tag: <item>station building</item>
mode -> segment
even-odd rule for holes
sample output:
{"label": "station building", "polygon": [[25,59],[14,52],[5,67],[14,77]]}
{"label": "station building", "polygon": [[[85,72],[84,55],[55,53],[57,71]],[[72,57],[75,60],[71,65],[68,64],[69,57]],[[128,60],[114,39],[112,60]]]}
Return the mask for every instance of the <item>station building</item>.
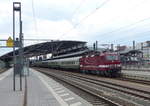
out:
{"label": "station building", "polygon": [[146,60],[150,60],[150,41],[146,41],[146,42],[137,43],[136,46],[136,47],[137,50],[141,50],[143,53],[143,58]]}

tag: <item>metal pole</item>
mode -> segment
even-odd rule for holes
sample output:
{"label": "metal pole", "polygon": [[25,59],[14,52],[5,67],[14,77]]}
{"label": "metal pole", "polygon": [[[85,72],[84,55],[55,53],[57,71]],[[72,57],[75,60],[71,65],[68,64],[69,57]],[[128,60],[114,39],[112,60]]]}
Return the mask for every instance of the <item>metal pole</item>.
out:
{"label": "metal pole", "polygon": [[19,36],[20,40],[20,48],[19,49],[20,53],[19,51],[20,58],[21,62],[20,60],[21,64],[20,75],[20,91],[22,91],[22,75],[23,65],[23,61],[22,56],[23,58],[22,51],[22,27],[21,14],[21,3],[19,3],[20,7],[19,19],[20,25],[20,32]]}
{"label": "metal pole", "polygon": [[[20,76],[20,92],[22,89],[22,74],[23,64],[22,60],[23,62],[22,55],[22,29],[21,14],[21,3],[19,2],[13,2],[13,42],[14,40],[13,50],[14,64],[14,69],[13,82],[14,88],[13,86],[15,92],[16,88],[15,87],[16,87],[16,83],[15,79],[16,73],[17,75],[16,71],[19,72]],[[19,31],[20,29],[19,38],[20,38],[17,42],[16,40],[15,33],[15,12],[19,12],[19,24],[20,24],[19,28],[20,26]],[[19,47],[19,51],[18,64],[17,61],[15,51],[15,47]]]}
{"label": "metal pole", "polygon": [[96,43],[96,50],[98,50],[98,41],[96,41],[95,45]]}
{"label": "metal pole", "polygon": [[13,57],[14,67],[13,80],[13,89],[15,92],[15,73],[16,75],[15,70],[16,61],[15,50],[15,11],[14,13],[15,9],[14,11],[15,3],[13,3]]}
{"label": "metal pole", "polygon": [[133,50],[135,50],[135,41],[133,41]]}
{"label": "metal pole", "polygon": [[142,59],[143,57],[143,43],[141,43],[141,47],[142,53]]}
{"label": "metal pole", "polygon": [[95,51],[96,46],[94,42],[93,45],[93,50]]}
{"label": "metal pole", "polygon": [[29,76],[29,59],[27,59],[27,72],[28,74],[27,75]]}

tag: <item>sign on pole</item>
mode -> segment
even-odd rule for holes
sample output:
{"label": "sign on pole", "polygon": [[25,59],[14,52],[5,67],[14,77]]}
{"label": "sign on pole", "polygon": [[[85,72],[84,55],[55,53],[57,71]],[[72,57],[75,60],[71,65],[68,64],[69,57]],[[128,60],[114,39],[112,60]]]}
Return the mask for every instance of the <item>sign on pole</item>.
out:
{"label": "sign on pole", "polygon": [[6,42],[7,47],[13,47],[14,43],[13,45],[13,41],[11,37],[10,36]]}

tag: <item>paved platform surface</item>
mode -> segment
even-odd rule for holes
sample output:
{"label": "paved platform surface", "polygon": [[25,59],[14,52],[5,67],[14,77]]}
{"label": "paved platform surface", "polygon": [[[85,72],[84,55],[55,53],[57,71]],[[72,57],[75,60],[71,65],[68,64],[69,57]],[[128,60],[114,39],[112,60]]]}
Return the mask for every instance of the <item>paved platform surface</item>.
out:
{"label": "paved platform surface", "polygon": [[149,80],[150,80],[150,72],[146,71],[142,71],[128,70],[122,70],[123,75],[129,77],[133,77],[138,79]]}
{"label": "paved platform surface", "polygon": [[[32,69],[31,68],[31,73],[30,78],[32,78],[32,84],[30,79],[30,84],[31,84],[29,88],[29,89],[33,89],[28,91],[32,91],[33,92],[30,94],[34,94],[33,93],[34,92],[35,95],[33,96],[35,100],[35,102],[38,102],[34,105],[33,105],[33,101],[28,102],[29,104],[28,106],[88,106],[92,106],[92,105],[80,97],[73,93],[73,92],[66,88],[62,85],[50,78],[45,75],[38,72]],[[36,82],[36,86],[33,85],[35,81],[39,83],[37,84]],[[28,97],[28,99],[33,100],[32,98]],[[35,90],[36,88],[36,91],[34,91],[32,90]],[[32,105],[30,105],[31,102]],[[46,103],[45,104],[45,105],[42,104]],[[38,104],[40,105],[35,105]],[[33,71],[33,75],[32,73]],[[43,88],[43,92],[42,90]],[[41,90],[38,90],[39,89]]]}
{"label": "paved platform surface", "polygon": [[[27,78],[27,106],[92,106],[91,104],[75,94],[68,89],[66,88],[62,85],[50,78],[45,75],[38,72],[32,69],[30,69],[30,74]],[[25,80],[23,77],[23,91],[16,90],[18,91],[14,92],[12,88],[13,88],[12,84],[13,80],[13,70],[11,69],[1,74],[0,75],[0,106],[23,106],[24,98],[24,91],[25,83],[24,85]],[[19,81],[19,77],[15,79],[18,81]],[[20,83],[18,82],[17,82],[18,84]],[[19,88],[20,87],[16,88],[19,89]]]}
{"label": "paved platform surface", "polygon": [[[13,76],[12,74],[13,70],[11,69],[1,74],[0,75],[0,106],[23,106],[23,96],[24,98],[23,94],[24,95],[23,91],[19,91],[19,86],[17,86],[16,90],[18,91],[14,92],[13,89],[13,84],[12,86],[13,82]],[[19,78],[16,77],[16,80],[18,84],[19,82]],[[23,85],[24,87],[24,84]]]}

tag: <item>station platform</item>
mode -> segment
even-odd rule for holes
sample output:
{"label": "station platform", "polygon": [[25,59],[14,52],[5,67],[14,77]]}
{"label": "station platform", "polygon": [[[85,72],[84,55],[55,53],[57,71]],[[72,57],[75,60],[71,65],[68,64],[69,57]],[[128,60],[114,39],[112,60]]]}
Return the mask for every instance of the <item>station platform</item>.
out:
{"label": "station platform", "polygon": [[[20,86],[19,85],[16,89],[16,92],[13,91],[13,75],[12,73],[13,69],[9,69],[9,70],[1,74],[0,75],[0,105],[3,106],[22,106],[23,101],[24,97],[23,99],[24,92],[23,92],[24,90],[23,88],[23,91],[20,91],[18,90]],[[19,83],[18,81],[20,80],[17,78],[16,77],[16,82]],[[24,82],[23,85],[24,87]]]}
{"label": "station platform", "polygon": [[[74,93],[68,89],[64,87],[64,86],[43,74],[34,70],[35,69],[30,69],[29,77],[28,75],[27,78],[27,96],[26,102],[27,102],[26,106],[92,106],[91,104]],[[18,89],[18,90],[14,91],[13,90],[13,69],[9,69],[9,70],[1,74],[0,75],[0,105],[3,106],[24,106],[25,94],[25,79],[24,76],[22,80],[23,82],[23,89],[24,90],[20,91],[19,90],[19,86],[15,89]],[[19,81],[19,75],[17,79],[16,77],[16,81],[18,81]],[[15,83],[19,85],[20,84],[18,83],[19,82]]]}
{"label": "station platform", "polygon": [[137,79],[146,80],[150,81],[150,71],[143,71],[129,70],[122,70],[122,74],[124,77],[133,78]]}

